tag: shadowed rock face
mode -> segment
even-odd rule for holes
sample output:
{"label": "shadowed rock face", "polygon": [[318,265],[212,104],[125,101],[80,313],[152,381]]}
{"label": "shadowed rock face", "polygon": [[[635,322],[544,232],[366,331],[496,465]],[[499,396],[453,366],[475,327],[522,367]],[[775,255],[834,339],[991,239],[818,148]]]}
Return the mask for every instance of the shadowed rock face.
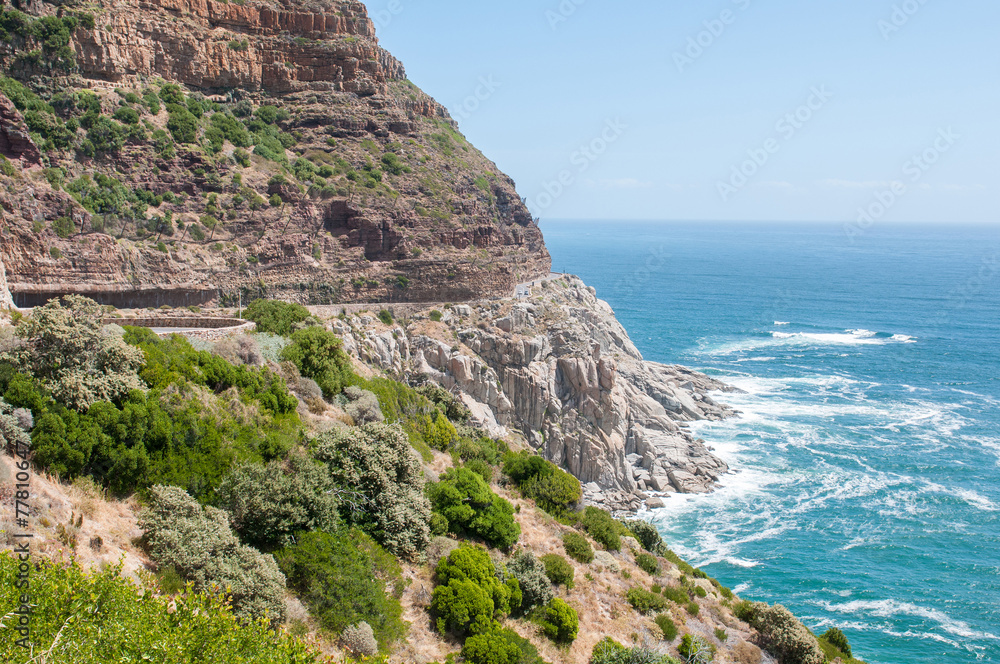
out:
{"label": "shadowed rock face", "polygon": [[710,399],[708,392],[729,390],[728,386],[682,367],[645,362],[606,303],[574,276],[535,289],[535,296],[525,302],[477,303],[452,307],[437,325],[416,318],[404,329],[386,330],[371,317],[332,322],[334,329],[346,339],[346,347],[356,355],[399,376],[422,375],[461,395],[477,421],[496,435],[518,432],[547,458],[571,472],[584,483],[586,500],[618,510],[635,510],[654,493],[697,493],[710,491],[729,467],[684,428],[685,421],[722,418],[734,412]]}
{"label": "shadowed rock face", "polygon": [[[265,296],[309,303],[460,300],[508,295],[517,283],[548,273],[551,263],[540,232],[509,178],[465,140],[445,108],[407,81],[404,67],[379,45],[364,6],[358,2],[216,2],[212,0],[111,0],[96,14],[94,28],[76,27],[69,42],[76,61],[69,73],[25,60],[40,44],[16,36],[0,50],[0,68],[49,101],[86,90],[97,95],[108,118],[123,104],[138,111],[146,139],[131,135],[118,150],[85,157],[86,127],[77,130],[68,149],[34,144],[15,106],[0,94],[0,151],[14,162],[16,176],[0,175],[0,204],[6,211],[2,254],[15,300],[21,305],[36,305],[55,295],[74,291],[117,306],[188,306]],[[243,165],[234,158],[236,147],[227,140],[217,152],[206,145],[212,113],[238,113],[247,106],[275,105],[285,114],[274,125],[291,144],[279,163],[255,154]],[[181,84],[189,97],[218,104],[200,120],[195,144],[175,143],[173,154],[157,145],[152,132],[169,128],[166,104],[154,115],[141,101],[126,102],[126,95],[157,91],[164,82]],[[69,184],[108,175],[130,190],[181,196],[140,213],[112,214],[68,192]],[[26,11],[39,15],[91,10],[72,0],[59,6],[33,2]],[[300,178],[290,170],[298,158],[337,172],[321,178]],[[81,121],[82,110],[55,104],[60,121]],[[164,234],[152,220],[170,213],[178,233]],[[49,181],[39,167],[62,169]],[[383,163],[390,153],[398,167]],[[209,229],[206,217],[219,220]]]}

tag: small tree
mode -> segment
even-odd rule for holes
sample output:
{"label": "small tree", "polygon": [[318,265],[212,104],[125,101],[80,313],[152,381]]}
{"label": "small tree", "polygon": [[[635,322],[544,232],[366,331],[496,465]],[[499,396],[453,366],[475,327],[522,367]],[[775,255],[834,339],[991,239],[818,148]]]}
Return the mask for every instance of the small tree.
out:
{"label": "small tree", "polygon": [[410,445],[406,434],[396,425],[370,423],[360,427],[328,431],[314,441],[314,456],[326,464],[334,482],[359,493],[364,504],[345,501],[342,514],[347,521],[358,524],[376,540],[397,555],[414,559],[429,543],[430,504],[424,494],[424,479],[420,460]]}
{"label": "small tree", "polygon": [[543,611],[540,624],[544,633],[552,640],[561,643],[570,643],[577,637],[579,624],[577,612],[566,602],[558,598],[553,598]]}
{"label": "small tree", "polygon": [[276,623],[283,622],[285,615],[284,594],[285,578],[272,557],[241,544],[230,528],[227,512],[211,507],[203,507],[183,490],[176,487],[157,485],[150,490],[150,506],[140,517],[139,526],[143,530],[151,559],[162,568],[172,568],[186,581],[193,582],[196,590],[205,591],[213,590],[231,593],[234,612],[244,619],[249,620],[265,617]]}
{"label": "small tree", "polygon": [[450,532],[457,534],[471,534],[482,538],[493,546],[508,550],[520,538],[520,527],[514,519],[514,511],[511,503],[493,493],[483,478],[472,470],[463,467],[451,469],[441,476],[441,480],[429,488],[429,495],[435,511],[447,519]]}
{"label": "small tree", "polygon": [[590,544],[584,536],[576,532],[570,531],[563,535],[563,544],[567,555],[581,563],[588,564],[594,560],[594,551]]}
{"label": "small tree", "polygon": [[541,557],[541,561],[545,568],[545,572],[549,580],[556,585],[564,585],[568,589],[574,588],[574,569],[563,556],[556,554],[548,554]]}
{"label": "small tree", "polygon": [[133,390],[146,389],[137,373],[146,361],[143,352],[127,344],[120,335],[103,327],[103,309],[94,301],[78,295],[68,295],[59,300],[55,299],[35,310],[17,326],[17,334],[26,343],[1,356],[0,360],[10,361],[42,381],[57,400],[78,411],[85,411],[97,401],[118,401]]}
{"label": "small tree", "polygon": [[528,550],[522,550],[512,558],[507,567],[510,574],[518,581],[522,594],[521,610],[526,613],[535,607],[548,603],[554,596],[551,582],[546,573],[546,566]]}
{"label": "small tree", "polygon": [[282,351],[282,359],[293,362],[303,376],[315,380],[321,387],[325,396],[330,398],[341,392],[347,378],[351,372],[351,361],[342,348],[341,340],[333,333],[320,326],[313,326],[293,332],[291,336],[292,343]]}

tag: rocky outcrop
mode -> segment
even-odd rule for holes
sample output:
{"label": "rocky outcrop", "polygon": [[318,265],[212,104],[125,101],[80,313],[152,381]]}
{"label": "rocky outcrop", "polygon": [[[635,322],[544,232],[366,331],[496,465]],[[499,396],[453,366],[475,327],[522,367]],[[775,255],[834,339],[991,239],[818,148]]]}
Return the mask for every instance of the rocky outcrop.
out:
{"label": "rocky outcrop", "polygon": [[686,368],[645,361],[607,305],[575,276],[549,282],[526,302],[494,302],[459,305],[446,310],[440,323],[433,323],[418,315],[393,330],[381,329],[373,317],[352,317],[331,323],[349,351],[401,378],[429,379],[461,396],[479,424],[496,436],[516,434],[550,460],[571,472],[584,483],[587,501],[614,509],[636,510],[645,499],[655,505],[663,494],[708,492],[729,469],[704,443],[685,430],[687,421],[724,418],[733,411],[711,399],[708,392],[729,390],[726,385]]}
{"label": "rocky outcrop", "polygon": [[[59,127],[56,138],[43,144],[47,169],[22,170],[41,162],[16,108],[0,99],[0,150],[16,156],[17,186],[0,187],[7,241],[1,249],[15,301],[36,306],[54,295],[75,291],[116,307],[204,306],[265,297],[311,303],[458,301],[508,295],[517,283],[548,273],[551,263],[541,233],[515,189],[514,183],[463,138],[446,109],[407,80],[403,65],[380,47],[363,3],[304,0],[228,2],[212,0],[112,0],[71,33],[72,68],[59,70],[28,57],[46,46],[21,35],[0,44],[0,71],[16,78],[46,101],[86,92],[96,94],[107,121],[123,104],[139,114],[140,122],[119,148],[96,153],[81,106],[60,102],[34,115],[34,127]],[[253,107],[276,106],[282,114],[267,130],[281,136],[280,146],[258,150],[259,134],[240,159],[233,143],[206,150],[210,115],[218,113],[250,125]],[[170,140],[167,104],[151,107],[143,99],[166,83],[180,84],[190,101],[210,100],[192,143]],[[108,176],[144,198],[112,209],[80,194],[81,182]],[[32,16],[92,10],[90,5],[72,0],[60,4],[34,3],[22,8]],[[308,173],[290,172],[298,159],[313,164]],[[169,216],[175,225],[164,231],[155,219]]]}
{"label": "rocky outcrop", "polygon": [[22,116],[13,103],[6,95],[0,93],[0,154],[12,161],[20,161],[22,167],[41,166],[41,155],[37,147],[31,138],[27,127]]}

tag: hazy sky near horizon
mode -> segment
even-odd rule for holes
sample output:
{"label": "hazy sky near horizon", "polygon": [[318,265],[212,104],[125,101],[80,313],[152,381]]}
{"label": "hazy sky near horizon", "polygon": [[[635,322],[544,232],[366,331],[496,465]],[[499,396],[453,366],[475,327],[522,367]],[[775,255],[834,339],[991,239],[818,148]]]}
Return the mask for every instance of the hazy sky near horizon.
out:
{"label": "hazy sky near horizon", "polygon": [[502,3],[449,0],[367,0],[382,45],[404,62],[410,79],[450,109],[462,132],[516,182],[537,217],[554,218],[779,220],[818,220],[866,224],[888,221],[1000,222],[1000,4],[994,0],[715,0],[711,2],[576,0],[508,0]]}

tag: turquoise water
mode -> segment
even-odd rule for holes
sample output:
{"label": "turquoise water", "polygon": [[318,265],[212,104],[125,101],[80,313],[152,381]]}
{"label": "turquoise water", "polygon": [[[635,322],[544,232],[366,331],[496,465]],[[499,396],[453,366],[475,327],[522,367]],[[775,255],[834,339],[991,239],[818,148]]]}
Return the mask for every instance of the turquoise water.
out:
{"label": "turquoise water", "polygon": [[1000,661],[1000,243],[999,228],[880,225],[851,241],[838,226],[589,222],[551,222],[542,226],[557,270],[578,274],[611,304],[646,359],[687,364],[724,379],[746,392],[721,397],[743,414],[723,423],[699,423],[696,429],[734,469],[716,493],[697,497],[672,496],[666,508],[650,514],[674,549],[748,598],[784,603],[815,630],[837,625],[849,636],[856,654],[873,664],[933,664]]}

